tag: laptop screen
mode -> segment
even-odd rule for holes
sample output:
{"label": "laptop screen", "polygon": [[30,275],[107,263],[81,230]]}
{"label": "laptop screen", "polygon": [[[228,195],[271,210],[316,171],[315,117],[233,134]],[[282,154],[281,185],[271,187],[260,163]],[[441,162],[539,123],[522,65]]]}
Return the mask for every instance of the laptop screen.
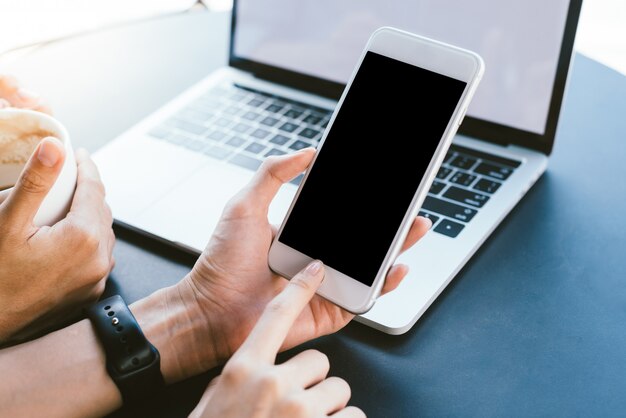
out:
{"label": "laptop screen", "polygon": [[[545,134],[561,55],[570,4],[570,0],[498,0],[449,1],[433,0],[297,0],[237,0],[235,4],[236,26],[230,51],[233,56],[271,67],[282,68],[290,72],[345,85],[368,38],[375,29],[381,26],[392,26],[472,50],[480,54],[486,62],[485,74],[466,115],[492,124],[534,134],[539,137]],[[568,42],[573,43],[573,34]]]}

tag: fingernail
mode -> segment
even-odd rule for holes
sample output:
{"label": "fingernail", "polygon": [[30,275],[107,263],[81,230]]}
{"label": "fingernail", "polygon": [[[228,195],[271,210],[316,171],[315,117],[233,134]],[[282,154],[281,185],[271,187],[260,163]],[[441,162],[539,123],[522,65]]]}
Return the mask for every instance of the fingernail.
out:
{"label": "fingernail", "polygon": [[313,276],[317,275],[322,267],[322,265],[321,261],[317,260],[316,260],[312,262],[306,267],[305,272],[308,275]]}
{"label": "fingernail", "polygon": [[430,224],[428,228],[429,229],[431,228],[433,224],[431,219],[425,216],[419,215],[418,216],[418,217],[423,219],[429,222]]}
{"label": "fingernail", "polygon": [[51,137],[47,137],[42,140],[37,156],[38,160],[45,166],[50,168],[55,166],[61,157],[61,153],[59,145],[59,141],[55,138]]}
{"label": "fingernail", "polygon": [[7,108],[11,107],[11,105],[6,99],[0,98],[0,109]]}

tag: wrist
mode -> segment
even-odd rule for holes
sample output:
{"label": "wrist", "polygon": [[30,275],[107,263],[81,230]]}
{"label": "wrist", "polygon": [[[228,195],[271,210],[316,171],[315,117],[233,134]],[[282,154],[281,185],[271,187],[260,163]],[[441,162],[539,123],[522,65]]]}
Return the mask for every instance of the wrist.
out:
{"label": "wrist", "polygon": [[218,365],[224,360],[216,340],[211,314],[200,307],[193,291],[183,279],[179,284],[159,290],[146,298],[134,303],[130,307],[148,341],[158,349],[161,359],[161,371],[167,385],[198,374]]}

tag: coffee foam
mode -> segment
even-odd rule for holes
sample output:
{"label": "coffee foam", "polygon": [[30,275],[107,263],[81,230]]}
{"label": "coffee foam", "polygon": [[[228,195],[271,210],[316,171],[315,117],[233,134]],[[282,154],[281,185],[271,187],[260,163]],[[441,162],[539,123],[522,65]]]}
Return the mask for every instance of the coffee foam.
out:
{"label": "coffee foam", "polygon": [[43,130],[36,121],[25,117],[19,116],[8,119],[0,119],[0,164],[23,164],[27,162],[36,147],[41,140],[47,137],[54,135],[48,131]]}

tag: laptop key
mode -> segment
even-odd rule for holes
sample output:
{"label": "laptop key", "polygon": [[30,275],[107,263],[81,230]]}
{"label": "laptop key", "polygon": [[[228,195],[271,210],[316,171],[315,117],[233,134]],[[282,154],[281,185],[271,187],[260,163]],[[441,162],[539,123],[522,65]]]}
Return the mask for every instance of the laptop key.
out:
{"label": "laptop key", "polygon": [[280,121],[278,119],[268,116],[259,122],[262,124],[271,127],[275,125]]}
{"label": "laptop key", "polygon": [[265,157],[267,157],[275,155],[282,155],[287,154],[283,151],[275,148],[273,148],[265,154]]}
{"label": "laptop key", "polygon": [[289,141],[291,139],[287,137],[279,134],[270,139],[270,142],[275,144],[278,145],[283,145]]}
{"label": "laptop key", "polygon": [[247,103],[250,106],[257,107],[261,105],[266,101],[258,98],[255,98],[251,100]]}
{"label": "laptop key", "polygon": [[306,138],[310,139],[315,138],[318,134],[319,136],[320,132],[316,130],[310,128],[306,128],[301,131],[297,134],[299,135]]}
{"label": "laptop key", "polygon": [[313,125],[317,125],[322,121],[322,117],[311,114],[310,114],[304,118],[304,122]]}
{"label": "laptop key", "polygon": [[462,169],[466,170],[470,170],[472,166],[476,165],[477,159],[460,155],[457,155],[449,164],[452,166]]}
{"label": "laptop key", "polygon": [[446,201],[433,197],[427,196],[422,207],[422,209],[464,222],[468,222],[476,215],[477,211],[474,209],[469,208]]}
{"label": "laptop key", "polygon": [[288,122],[287,122],[282,125],[278,128],[282,130],[290,133],[295,131],[298,127],[298,125]]}
{"label": "laptop key", "polygon": [[489,200],[489,196],[479,193],[466,190],[455,186],[451,186],[443,195],[445,197],[468,205],[473,206],[480,208]]}
{"label": "laptop key", "polygon": [[266,148],[265,146],[258,143],[253,142],[244,149],[249,152],[254,154],[258,154],[264,151]]}
{"label": "laptop key", "polygon": [[239,147],[248,141],[240,137],[235,136],[227,141],[226,144],[230,146],[235,148]]}
{"label": "laptop key", "polygon": [[457,172],[451,177],[450,181],[457,184],[467,187],[468,187],[474,182],[477,177],[473,175],[465,173],[460,172]]}
{"label": "laptop key", "polygon": [[502,183],[486,179],[480,179],[474,186],[473,188],[480,191],[491,194],[495,193],[497,191],[501,184]]}
{"label": "laptop key", "polygon": [[300,117],[304,112],[300,110],[291,108],[286,112],[285,112],[284,116],[294,119],[296,119]]}
{"label": "laptop key", "polygon": [[255,158],[240,154],[236,154],[228,161],[241,167],[254,171],[256,171],[260,165],[261,165],[262,161]]}
{"label": "laptop key", "polygon": [[222,160],[226,158],[232,154],[232,151],[226,148],[219,146],[213,146],[203,151],[204,154],[208,155],[217,159]]}
{"label": "laptop key", "polygon": [[220,127],[227,127],[231,125],[232,124],[232,120],[228,118],[222,117],[221,117],[214,122],[214,124]]}
{"label": "laptop key", "polygon": [[177,129],[196,135],[200,135],[206,132],[207,128],[203,126],[199,125],[183,120],[177,120],[174,125]]}
{"label": "laptop key", "polygon": [[443,180],[447,178],[448,176],[452,171],[452,169],[445,167],[441,167],[438,172],[436,176],[438,179]]}
{"label": "laptop key", "polygon": [[454,144],[450,145],[450,150],[453,151],[478,158],[490,163],[498,164],[509,167],[513,169],[519,167],[523,162],[487,153],[473,149],[468,148]]}
{"label": "laptop key", "polygon": [[464,225],[447,219],[443,219],[435,229],[434,227],[434,231],[447,236],[453,238],[457,237],[464,227]]}
{"label": "laptop key", "polygon": [[248,111],[241,116],[242,118],[248,120],[253,121],[257,119],[261,116],[260,114],[252,111]]}
{"label": "laptop key", "polygon": [[261,130],[260,128],[255,130],[251,133],[251,137],[252,136],[259,139],[263,139],[267,137],[270,133],[269,131],[262,129]]}
{"label": "laptop key", "polygon": [[227,135],[224,131],[218,130],[212,130],[205,135],[206,138],[217,141],[220,141],[226,137]]}
{"label": "laptop key", "polygon": [[309,143],[304,141],[298,140],[297,139],[294,143],[289,146],[289,148],[297,151],[308,147],[313,146]]}
{"label": "laptop key", "polygon": [[439,194],[445,187],[445,183],[439,182],[434,180],[430,188],[429,193],[435,195]]}
{"label": "laptop key", "polygon": [[232,129],[236,132],[241,133],[245,133],[249,131],[252,127],[250,125],[243,123],[239,123],[232,127]]}
{"label": "laptop key", "polygon": [[265,110],[274,113],[280,112],[284,107],[284,105],[281,105],[274,103],[267,106]]}
{"label": "laptop key", "polygon": [[242,110],[237,106],[231,105],[224,109],[223,112],[230,115],[236,115]]}
{"label": "laptop key", "polygon": [[492,164],[484,163],[479,164],[474,170],[474,172],[500,180],[506,180],[512,173],[514,169],[502,166],[497,166]]}
{"label": "laptop key", "polygon": [[418,215],[429,219],[431,220],[433,226],[435,225],[440,218],[440,217],[437,216],[426,212],[420,211]]}

